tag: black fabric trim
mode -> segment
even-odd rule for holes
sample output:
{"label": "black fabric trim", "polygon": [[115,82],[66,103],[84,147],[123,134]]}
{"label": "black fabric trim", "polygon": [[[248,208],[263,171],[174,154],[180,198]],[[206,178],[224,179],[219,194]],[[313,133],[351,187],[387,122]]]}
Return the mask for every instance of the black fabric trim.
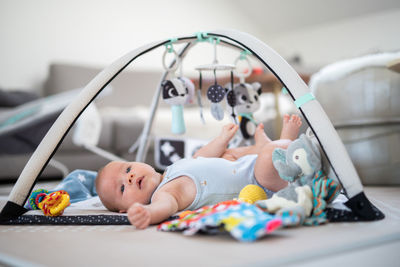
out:
{"label": "black fabric trim", "polygon": [[360,217],[356,216],[352,211],[337,209],[331,208],[327,208],[326,211],[327,218],[329,221],[330,222],[358,222],[360,221]]}
{"label": "black fabric trim", "polygon": [[0,224],[4,222],[2,221],[7,221],[11,219],[15,218],[27,212],[27,209],[13,202],[10,201],[9,200],[3,208],[0,215]]}
{"label": "black fabric trim", "polygon": [[0,222],[0,225],[130,225],[129,221],[127,216],[117,215],[90,215],[68,216],[60,216],[54,217],[39,215],[23,215],[16,218],[3,221]]}
{"label": "black fabric trim", "polygon": [[344,204],[352,210],[355,216],[360,217],[360,221],[367,221],[380,220],[382,219],[386,216],[368,200],[364,192],[362,192],[358,194],[351,198],[346,202]]}
{"label": "black fabric trim", "polygon": [[[327,208],[326,210],[327,218],[330,222],[356,222],[365,221],[365,219],[361,217],[358,216],[358,215],[351,211],[338,209],[331,208]],[[373,209],[375,213],[380,213],[380,215],[375,219],[378,220],[382,219],[385,217],[383,213],[378,210],[374,205],[372,205],[372,209]]]}

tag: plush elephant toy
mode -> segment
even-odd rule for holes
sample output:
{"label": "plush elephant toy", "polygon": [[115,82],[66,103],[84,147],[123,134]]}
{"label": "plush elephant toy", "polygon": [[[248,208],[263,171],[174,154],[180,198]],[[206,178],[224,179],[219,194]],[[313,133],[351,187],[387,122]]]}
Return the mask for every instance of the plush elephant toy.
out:
{"label": "plush elephant toy", "polygon": [[301,136],[290,144],[286,150],[278,148],[273,151],[272,158],[273,164],[281,178],[289,182],[289,185],[276,193],[270,198],[266,200],[258,201],[257,205],[268,212],[275,213],[279,211],[291,209],[297,212],[301,211],[302,218],[310,216],[313,208],[313,199],[312,184],[314,176],[322,169],[321,160],[321,155],[318,146],[309,139],[306,135],[302,134]]}

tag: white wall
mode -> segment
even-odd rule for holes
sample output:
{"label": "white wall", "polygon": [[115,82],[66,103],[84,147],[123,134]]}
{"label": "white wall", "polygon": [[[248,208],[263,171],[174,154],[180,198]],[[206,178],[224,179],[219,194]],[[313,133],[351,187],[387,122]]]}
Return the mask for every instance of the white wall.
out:
{"label": "white wall", "polygon": [[[166,38],[203,31],[221,28],[235,28],[259,35],[249,22],[238,21],[236,14],[232,14],[226,1],[193,1],[175,0],[167,1],[97,0],[39,0],[31,1],[1,0],[0,5],[0,87],[7,88],[19,88],[34,89],[40,87],[47,74],[47,68],[50,63],[56,61],[70,62],[104,66],[130,51],[144,44]],[[149,67],[155,64],[161,68],[160,58],[156,58],[156,63],[149,60],[144,65]]]}
{"label": "white wall", "polygon": [[348,58],[361,56],[370,53],[396,51],[400,51],[400,9],[393,9],[393,10],[329,23],[306,28],[302,30],[283,34],[275,38],[268,40],[269,45],[279,52],[283,57],[289,57],[299,53],[307,66],[322,66],[340,60]]}
{"label": "white wall", "polygon": [[[207,0],[197,1],[171,0],[167,1],[145,0],[138,1],[128,0],[71,0],[67,1],[55,0],[1,0],[0,7],[0,88],[10,89],[40,90],[47,75],[48,65],[52,62],[68,62],[99,66],[105,66],[131,50],[141,45],[161,39],[203,31],[224,28],[233,28],[250,33],[264,41],[284,56],[289,57],[296,53],[300,54],[307,65],[320,66],[345,57],[354,56],[375,50],[391,50],[400,48],[399,24],[400,26],[400,9],[390,12],[373,14],[368,16],[316,25],[291,33],[284,32],[272,38],[263,31],[263,26],[256,23],[251,16],[245,14],[229,0]],[[139,65],[143,68],[162,68],[159,53],[145,58]],[[199,53],[196,59],[201,60],[208,56],[212,60],[210,55]]]}

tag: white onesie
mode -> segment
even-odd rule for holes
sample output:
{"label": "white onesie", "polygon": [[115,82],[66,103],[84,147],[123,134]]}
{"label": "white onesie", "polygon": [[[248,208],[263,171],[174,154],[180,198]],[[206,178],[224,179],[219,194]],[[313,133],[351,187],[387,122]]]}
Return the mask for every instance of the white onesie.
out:
{"label": "white onesie", "polygon": [[163,180],[157,188],[156,191],[160,189],[165,184],[181,176],[187,176],[191,178],[195,184],[197,192],[194,201],[184,210],[194,210],[206,205],[212,205],[222,201],[231,200],[238,197],[240,190],[248,184],[255,184],[262,187],[269,197],[272,196],[273,192],[261,186],[256,180],[254,174],[254,168],[257,156],[256,154],[244,156],[235,161],[231,161],[220,158],[208,158],[202,157],[179,160],[167,168]]}

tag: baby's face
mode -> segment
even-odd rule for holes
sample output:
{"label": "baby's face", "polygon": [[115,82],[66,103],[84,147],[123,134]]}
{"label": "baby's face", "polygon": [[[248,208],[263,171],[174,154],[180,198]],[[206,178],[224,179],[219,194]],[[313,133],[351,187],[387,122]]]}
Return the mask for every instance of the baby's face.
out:
{"label": "baby's face", "polygon": [[110,204],[117,210],[121,212],[126,212],[129,207],[134,203],[149,204],[153,193],[161,181],[161,175],[154,170],[151,166],[143,163],[135,162],[115,162],[108,163],[101,172],[101,182],[99,183],[97,191],[102,200]]}

